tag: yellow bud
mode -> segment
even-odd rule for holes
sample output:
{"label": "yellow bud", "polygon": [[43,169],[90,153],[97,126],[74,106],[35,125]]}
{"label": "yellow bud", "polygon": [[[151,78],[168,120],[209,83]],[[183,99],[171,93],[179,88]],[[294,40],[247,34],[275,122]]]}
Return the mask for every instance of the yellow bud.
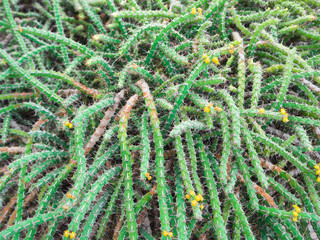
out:
{"label": "yellow bud", "polygon": [[153,178],[150,176],[149,175],[148,180],[151,180]]}
{"label": "yellow bud", "polygon": [[77,233],[73,232],[70,234],[70,238],[73,239],[75,238],[76,234]]}
{"label": "yellow bud", "polygon": [[320,175],[320,170],[317,170],[316,173],[318,175]]}
{"label": "yellow bud", "polygon": [[286,118],[283,118],[283,122],[285,123],[289,122],[288,117],[284,117]]}
{"label": "yellow bud", "polygon": [[195,200],[194,199],[191,203],[192,206],[197,206],[198,202]]}
{"label": "yellow bud", "polygon": [[208,56],[209,55],[205,54],[201,57],[206,58],[208,58]]}
{"label": "yellow bud", "polygon": [[167,231],[163,231],[163,235],[166,236],[168,236],[169,233]]}
{"label": "yellow bud", "polygon": [[196,8],[192,8],[191,14],[195,15],[196,13]]}
{"label": "yellow bud", "polygon": [[222,111],[222,108],[218,107],[215,107],[214,110],[220,112]]}
{"label": "yellow bud", "polygon": [[64,126],[69,126],[70,122],[68,121],[67,120],[64,124],[66,125]]}
{"label": "yellow bud", "polygon": [[288,11],[288,8],[285,8],[285,11]]}
{"label": "yellow bud", "polygon": [[172,238],[173,238],[173,233],[171,232],[170,231],[168,235]]}
{"label": "yellow bud", "polygon": [[20,33],[23,31],[22,27],[20,25],[18,28]]}
{"label": "yellow bud", "polygon": [[199,193],[196,197],[195,195],[195,200],[199,202],[200,200],[201,202],[201,195]]}
{"label": "yellow bud", "polygon": [[146,176],[148,178],[150,175],[147,171],[145,174],[145,178]]}
{"label": "yellow bud", "polygon": [[210,63],[210,59],[209,58],[205,58],[205,63],[209,64]]}
{"label": "yellow bud", "polygon": [[203,15],[202,14],[202,8],[197,8],[198,12],[199,12],[199,16]]}
{"label": "yellow bud", "polygon": [[72,123],[68,123],[70,124],[68,125],[70,129],[73,128],[73,124]]}
{"label": "yellow bud", "polygon": [[202,195],[200,195],[201,197],[200,201],[203,201],[204,199]]}
{"label": "yellow bud", "polygon": [[268,7],[267,10],[268,12],[270,9],[270,7]]}
{"label": "yellow bud", "polygon": [[132,65],[134,69],[137,69],[138,66],[134,63]]}
{"label": "yellow bud", "polygon": [[219,65],[220,64],[218,58],[217,57],[213,57],[212,60],[216,65]]}
{"label": "yellow bud", "polygon": [[186,194],[185,197],[186,199],[190,199],[190,195]]}
{"label": "yellow bud", "polygon": [[320,178],[319,176],[316,180],[319,184],[320,182]]}
{"label": "yellow bud", "polygon": [[314,165],[314,168],[318,170],[320,169],[320,167],[318,165]]}
{"label": "yellow bud", "polygon": [[202,203],[200,206],[201,211],[202,210],[204,209],[204,205]]}
{"label": "yellow bud", "polygon": [[296,212],[299,213],[301,212],[301,209],[298,207],[296,207]]}
{"label": "yellow bud", "polygon": [[297,208],[295,207],[299,207],[296,205],[292,205],[292,207]]}
{"label": "yellow bud", "polygon": [[12,168],[9,170],[12,172],[15,170]]}
{"label": "yellow bud", "polygon": [[235,50],[231,49],[229,50],[230,54],[234,53],[234,51]]}
{"label": "yellow bud", "polygon": [[209,107],[205,107],[204,110],[204,112],[209,113],[210,112],[210,108]]}
{"label": "yellow bud", "polygon": [[190,190],[189,194],[192,196],[196,195],[194,194],[196,193],[192,190]]}
{"label": "yellow bud", "polygon": [[70,233],[69,232],[67,229],[65,232],[64,230],[64,235],[63,236],[67,238],[68,238]]}
{"label": "yellow bud", "polygon": [[293,216],[297,217],[298,215],[298,214],[295,210],[293,213],[292,211]]}
{"label": "yellow bud", "polygon": [[234,45],[230,44],[229,47],[231,49],[235,48],[234,47]]}
{"label": "yellow bud", "polygon": [[259,111],[260,115],[262,115],[265,111],[265,109],[264,108],[260,108]]}
{"label": "yellow bud", "polygon": [[297,222],[298,221],[296,217],[294,219],[293,217],[293,222]]}
{"label": "yellow bud", "polygon": [[280,111],[281,114],[283,115],[287,115],[287,113],[285,109],[281,108]]}
{"label": "yellow bud", "polygon": [[279,7],[276,7],[276,10],[279,10]]}

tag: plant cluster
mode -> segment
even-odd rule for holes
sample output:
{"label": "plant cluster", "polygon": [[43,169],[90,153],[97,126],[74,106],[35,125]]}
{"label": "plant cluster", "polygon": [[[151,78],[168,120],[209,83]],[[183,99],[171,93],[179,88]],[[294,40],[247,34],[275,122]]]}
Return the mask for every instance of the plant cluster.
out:
{"label": "plant cluster", "polygon": [[0,17],[0,239],[163,239],[315,239],[320,238],[320,67],[320,2],[316,0],[215,0],[211,1],[203,0],[127,0],[51,0],[33,1],[1,0]]}

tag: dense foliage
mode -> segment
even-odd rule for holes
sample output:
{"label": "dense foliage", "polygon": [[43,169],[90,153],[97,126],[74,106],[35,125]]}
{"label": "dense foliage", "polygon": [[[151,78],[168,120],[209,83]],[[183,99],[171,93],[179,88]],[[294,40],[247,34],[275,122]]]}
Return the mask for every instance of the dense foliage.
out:
{"label": "dense foliage", "polygon": [[139,1],[99,0],[50,0],[34,1],[2,0],[0,10],[0,160],[0,239],[224,239],[320,239],[320,70],[320,2],[316,0],[211,0],[154,0]]}

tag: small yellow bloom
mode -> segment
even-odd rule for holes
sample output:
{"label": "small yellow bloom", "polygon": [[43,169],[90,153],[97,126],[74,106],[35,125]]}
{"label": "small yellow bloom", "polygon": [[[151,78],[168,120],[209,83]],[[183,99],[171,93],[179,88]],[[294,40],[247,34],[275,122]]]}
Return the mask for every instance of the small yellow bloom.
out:
{"label": "small yellow bloom", "polygon": [[195,15],[196,13],[196,8],[192,8],[191,14]]}
{"label": "small yellow bloom", "polygon": [[289,122],[289,121],[288,117],[284,117],[286,118],[283,118],[283,122],[285,123]]}
{"label": "small yellow bloom", "polygon": [[70,238],[73,239],[75,238],[76,234],[77,233],[73,232],[70,234]]}
{"label": "small yellow bloom", "polygon": [[260,115],[262,115],[265,111],[265,109],[264,108],[260,108],[259,111]]}
{"label": "small yellow bloom", "polygon": [[64,126],[69,126],[70,122],[68,121],[67,120],[64,124],[66,125]]}
{"label": "small yellow bloom", "polygon": [[297,222],[298,221],[296,217],[294,217],[293,220],[293,222]]}
{"label": "small yellow bloom", "polygon": [[66,195],[67,198],[71,198],[72,197],[71,193],[68,192]]}
{"label": "small yellow bloom", "polygon": [[320,175],[320,170],[317,170],[316,173],[316,175]]}
{"label": "small yellow bloom", "polygon": [[209,113],[210,112],[210,108],[209,107],[205,107],[204,110],[204,112]]}
{"label": "small yellow bloom", "polygon": [[137,67],[136,63],[133,63],[132,65],[134,69],[137,69],[138,65]]}
{"label": "small yellow bloom", "polygon": [[298,207],[296,207],[296,212],[299,214],[301,211],[302,210]]}
{"label": "small yellow bloom", "polygon": [[201,202],[201,195],[199,193],[196,197],[195,195],[195,200],[199,202],[200,200]]}
{"label": "small yellow bloom", "polygon": [[285,8],[285,11],[288,11],[288,8]]}
{"label": "small yellow bloom", "polygon": [[199,16],[203,15],[202,14],[202,8],[197,8],[198,12],[199,12]]}
{"label": "small yellow bloom", "polygon": [[270,9],[270,7],[268,7],[267,10],[268,12]]}
{"label": "small yellow bloom", "polygon": [[276,7],[276,10],[279,10],[279,7]]}
{"label": "small yellow bloom", "polygon": [[205,63],[209,64],[210,63],[210,59],[209,58],[205,58]]}
{"label": "small yellow bloom", "polygon": [[64,230],[64,237],[68,238],[70,233],[69,232],[67,229],[65,232]]}
{"label": "small yellow bloom", "polygon": [[283,107],[282,109],[281,107],[280,112],[282,115],[286,115],[287,117],[287,113],[285,109]]}
{"label": "small yellow bloom", "polygon": [[202,202],[204,200],[203,196],[199,194],[201,198],[200,201]]}
{"label": "small yellow bloom", "polygon": [[173,238],[173,233],[171,232],[170,231],[168,235],[172,238]]}
{"label": "small yellow bloom", "polygon": [[208,56],[209,55],[205,54],[201,57],[206,58],[208,58]]}
{"label": "small yellow bloom", "polygon": [[213,107],[213,105],[210,101],[210,103],[208,103],[208,107],[211,108],[209,107]]}
{"label": "small yellow bloom", "polygon": [[190,199],[190,195],[186,194],[185,197],[186,199]]}
{"label": "small yellow bloom", "polygon": [[148,180],[151,180],[153,178],[150,176],[149,175]]}
{"label": "small yellow bloom", "polygon": [[217,57],[213,57],[212,59],[212,63],[213,62],[217,65],[219,65],[220,64],[218,58]]}
{"label": "small yellow bloom", "polygon": [[71,122],[68,126],[70,129],[73,128],[73,124]]}
{"label": "small yellow bloom", "polygon": [[13,172],[15,170],[12,168],[11,167],[10,172]]}
{"label": "small yellow bloom", "polygon": [[320,169],[320,166],[318,165],[314,165],[314,168],[318,170]]}
{"label": "small yellow bloom", "polygon": [[197,206],[198,202],[195,200],[194,199],[191,203],[192,206]]}
{"label": "small yellow bloom", "polygon": [[147,171],[145,174],[145,178],[146,176],[148,178],[150,175]]}
{"label": "small yellow bloom", "polygon": [[297,217],[298,215],[299,214],[295,211],[292,212],[292,213],[294,217]]}
{"label": "small yellow bloom", "polygon": [[320,182],[320,178],[319,176],[316,180],[319,184]]}
{"label": "small yellow bloom", "polygon": [[132,11],[136,11],[137,10],[133,7],[132,6]]}
{"label": "small yellow bloom", "polygon": [[214,109],[215,111],[220,112],[222,111],[222,108],[221,107],[217,107],[217,105]]}
{"label": "small yellow bloom", "polygon": [[67,205],[63,205],[62,208],[65,210],[69,210],[69,207]]}
{"label": "small yellow bloom", "polygon": [[163,235],[166,236],[168,236],[169,233],[167,231],[163,231]]}
{"label": "small yellow bloom", "polygon": [[23,31],[22,27],[20,25],[18,28],[20,33]]}
{"label": "small yellow bloom", "polygon": [[204,205],[202,203],[200,206],[201,211],[202,210],[204,209]]}
{"label": "small yellow bloom", "polygon": [[231,49],[229,50],[230,54],[234,53],[234,51],[235,50]]}
{"label": "small yellow bloom", "polygon": [[196,195],[194,194],[196,193],[192,190],[190,190],[189,194],[192,196]]}

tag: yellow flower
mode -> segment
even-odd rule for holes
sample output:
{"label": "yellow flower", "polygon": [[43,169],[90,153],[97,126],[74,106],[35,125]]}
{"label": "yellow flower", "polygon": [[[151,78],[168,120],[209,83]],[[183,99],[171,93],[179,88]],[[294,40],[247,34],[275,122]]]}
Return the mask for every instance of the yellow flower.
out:
{"label": "yellow flower", "polygon": [[192,206],[197,206],[198,202],[195,200],[194,200],[191,202]]}
{"label": "yellow flower", "polygon": [[209,55],[205,54],[201,57],[206,58],[208,58],[208,56]]}
{"label": "yellow flower", "polygon": [[197,8],[198,12],[199,12],[199,16],[203,15],[202,14],[202,8]]}
{"label": "yellow flower", "polygon": [[218,58],[217,57],[213,57],[212,60],[216,65],[219,65],[220,64]]}
{"label": "yellow flower", "polygon": [[190,195],[186,194],[185,197],[186,199],[190,199]]}
{"label": "yellow flower", "polygon": [[319,176],[316,180],[319,184],[320,182],[320,178]]}
{"label": "yellow flower", "polygon": [[294,219],[293,217],[293,222],[297,222],[298,221],[296,217]]}
{"label": "yellow flower", "polygon": [[63,205],[62,208],[65,210],[69,210],[69,207],[67,205]]}
{"label": "yellow flower", "polygon": [[20,25],[18,28],[20,33],[23,31],[22,27]]}
{"label": "yellow flower", "polygon": [[10,172],[13,172],[15,170],[12,168],[11,167]]}
{"label": "yellow flower", "polygon": [[299,214],[301,211],[302,210],[298,207],[296,207],[296,212]]}
{"label": "yellow flower", "polygon": [[297,217],[298,215],[299,214],[295,211],[292,212],[292,213],[294,217]]}
{"label": "yellow flower", "polygon": [[204,205],[202,203],[200,206],[201,211],[202,210],[204,209]]}
{"label": "yellow flower", "polygon": [[100,40],[100,36],[101,35],[97,34],[92,36],[93,40],[98,41]]}
{"label": "yellow flower", "polygon": [[153,178],[150,176],[149,175],[148,180],[151,180]]}
{"label": "yellow flower", "polygon": [[192,8],[191,14],[195,15],[196,13],[196,8]]}
{"label": "yellow flower", "polygon": [[289,122],[288,117],[284,117],[286,118],[283,118],[283,122],[285,123]]}
{"label": "yellow flower", "polygon": [[195,200],[199,202],[200,200],[201,202],[201,197],[202,197],[199,193],[196,197],[195,195]]}
{"label": "yellow flower", "polygon": [[64,124],[66,125],[64,126],[69,126],[70,122],[68,121],[67,120]]}
{"label": "yellow flower", "polygon": [[318,170],[320,169],[319,165],[314,165],[314,168]]}
{"label": "yellow flower", "polygon": [[132,11],[136,11],[137,10],[133,7],[132,6]]}
{"label": "yellow flower", "polygon": [[137,69],[138,66],[134,63],[132,65],[134,69]]}
{"label": "yellow flower", "polygon": [[205,107],[204,110],[204,112],[209,113],[210,112],[210,108],[209,107]]}
{"label": "yellow flower", "polygon": [[172,238],[173,238],[173,233],[171,232],[170,231],[168,235]]}
{"label": "yellow flower", "polygon": [[73,232],[70,234],[70,238],[73,239],[75,238],[76,234],[77,233]]}
{"label": "yellow flower", "polygon": [[214,109],[215,111],[220,112],[222,111],[222,108],[216,106]]}
{"label": "yellow flower", "polygon": [[169,233],[167,231],[163,231],[163,235],[166,236],[168,236]]}
{"label": "yellow flower", "polygon": [[264,108],[260,108],[259,111],[260,115],[262,115],[265,111],[265,109]]}
{"label": "yellow flower", "polygon": [[209,58],[205,58],[205,63],[209,64],[210,63],[210,59]]}
{"label": "yellow flower", "polygon": [[283,107],[282,109],[281,107],[280,112],[282,115],[286,115],[287,117],[287,113],[285,109]]}
{"label": "yellow flower", "polygon": [[231,49],[229,50],[230,54],[234,53],[234,51],[235,50]]}
{"label": "yellow flower", "polygon": [[316,175],[320,175],[320,170],[317,170],[316,173]]}
{"label": "yellow flower", "polygon": [[69,232],[67,229],[65,232],[64,230],[64,235],[63,236],[67,238],[68,238],[70,233]]}
{"label": "yellow flower", "polygon": [[267,10],[268,12],[270,9],[270,7],[268,7]]}
{"label": "yellow flower", "polygon": [[150,175],[147,171],[145,174],[145,178],[146,176],[148,178]]}
{"label": "yellow flower", "polygon": [[208,103],[208,107],[211,108],[209,107],[213,107],[213,105],[210,101],[210,103]]}
{"label": "yellow flower", "polygon": [[73,124],[71,123],[70,122],[68,126],[70,129],[73,128]]}
{"label": "yellow flower", "polygon": [[194,194],[196,193],[192,190],[190,190],[189,194],[192,196],[196,195]]}

